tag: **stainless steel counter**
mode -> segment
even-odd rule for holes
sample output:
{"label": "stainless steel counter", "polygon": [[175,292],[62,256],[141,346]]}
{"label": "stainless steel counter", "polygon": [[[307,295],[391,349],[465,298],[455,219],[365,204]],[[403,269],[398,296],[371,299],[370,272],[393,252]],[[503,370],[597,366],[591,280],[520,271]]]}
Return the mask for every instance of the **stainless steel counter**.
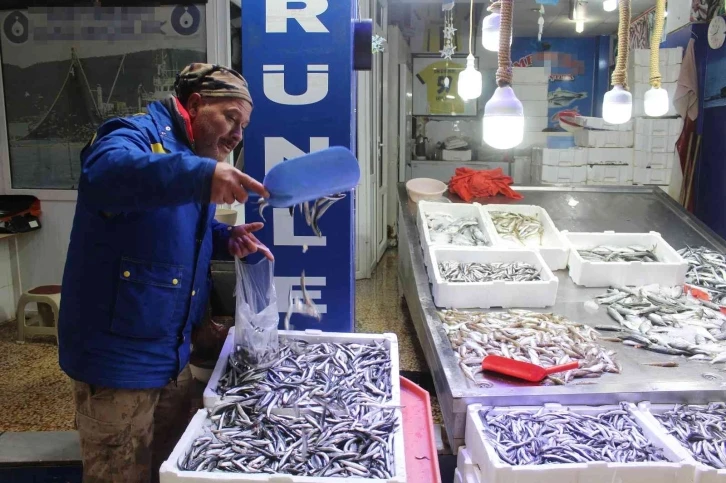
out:
{"label": "stainless steel counter", "polygon": [[[622,366],[622,374],[606,374],[596,379],[577,380],[565,386],[541,386],[488,376],[493,388],[483,389],[476,386],[461,372],[439,318],[432,297],[416,226],[416,205],[408,200],[404,184],[398,184],[399,199],[399,280],[432,376],[442,411],[448,440],[453,450],[463,443],[466,406],[473,403],[500,405],[529,405],[556,402],[568,404],[612,404],[620,401],[666,403],[686,402],[699,403],[723,399],[726,386],[726,372],[722,372],[723,366],[687,360],[683,358],[658,354],[617,343],[601,342],[605,346],[616,351],[616,358]],[[659,232],[667,242],[678,250],[686,245],[706,246],[726,252],[726,242],[687,212],[658,187],[586,187],[578,188],[516,187],[525,199],[516,202],[502,197],[478,201],[484,203],[514,203],[538,205],[546,209],[558,229],[573,231]],[[556,305],[542,312],[555,312],[577,322],[593,325],[613,323],[603,309],[592,315],[585,311],[583,303],[606,289],[588,289],[574,285],[566,270],[554,272],[560,280]],[[678,360],[679,368],[664,368],[645,366],[643,362]],[[716,374],[719,380],[710,382],[702,376],[707,372]]]}

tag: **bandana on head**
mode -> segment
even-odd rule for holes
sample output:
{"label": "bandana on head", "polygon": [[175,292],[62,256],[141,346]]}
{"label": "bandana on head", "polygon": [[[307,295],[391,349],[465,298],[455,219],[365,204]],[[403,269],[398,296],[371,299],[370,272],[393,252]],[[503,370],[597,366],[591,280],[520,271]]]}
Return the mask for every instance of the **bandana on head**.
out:
{"label": "bandana on head", "polygon": [[202,96],[217,97],[231,97],[243,99],[253,104],[246,79],[235,71],[215,64],[193,63],[185,67],[178,75],[174,85],[177,97],[185,99],[192,93],[197,92]]}

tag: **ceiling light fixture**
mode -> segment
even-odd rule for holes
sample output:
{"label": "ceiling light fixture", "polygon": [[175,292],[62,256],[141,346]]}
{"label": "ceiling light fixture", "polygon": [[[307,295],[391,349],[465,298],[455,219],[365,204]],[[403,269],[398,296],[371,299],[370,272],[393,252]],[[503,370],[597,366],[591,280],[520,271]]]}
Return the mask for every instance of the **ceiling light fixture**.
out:
{"label": "ceiling light fixture", "polygon": [[603,3],[603,10],[607,12],[609,12],[613,11],[617,9],[617,1],[619,0],[604,0]]}
{"label": "ceiling light fixture", "polygon": [[644,111],[647,116],[658,117],[665,115],[669,109],[669,101],[668,92],[661,87],[661,75],[659,71],[659,47],[663,32],[665,5],[665,0],[657,0],[656,7],[653,31],[651,35],[650,70],[650,82],[651,88],[645,93],[644,100]]}
{"label": "ceiling light fixture", "polygon": [[475,58],[472,53],[473,22],[474,4],[474,0],[470,0],[470,20],[469,43],[469,53],[467,57],[467,64],[465,70],[458,75],[457,92],[459,96],[466,101],[475,99],[481,96],[482,90],[482,74],[476,69],[475,62]]}
{"label": "ceiling light fixture", "polygon": [[577,20],[576,22],[576,26],[575,31],[578,33],[582,33],[584,30],[584,21],[582,20]]}
{"label": "ceiling light fixture", "polygon": [[483,139],[488,145],[498,149],[510,149],[522,143],[524,132],[524,117],[522,104],[517,98],[511,86],[512,78],[511,55],[512,19],[513,15],[512,0],[500,0],[501,10],[501,26],[499,38],[498,65],[496,76],[498,86],[491,98],[485,105],[483,120]]}
{"label": "ceiling light fixture", "polygon": [[627,91],[627,67],[630,27],[630,0],[619,0],[618,51],[615,70],[612,75],[611,83],[614,87],[604,95],[602,116],[605,121],[612,124],[622,124],[630,120],[632,116],[632,94]]}
{"label": "ceiling light fixture", "polygon": [[[500,41],[499,43],[501,20],[501,2],[497,1],[493,1],[487,9],[491,13],[483,18],[482,23],[482,44],[485,49],[494,52],[498,52]],[[510,47],[511,45],[511,37],[510,39]]]}

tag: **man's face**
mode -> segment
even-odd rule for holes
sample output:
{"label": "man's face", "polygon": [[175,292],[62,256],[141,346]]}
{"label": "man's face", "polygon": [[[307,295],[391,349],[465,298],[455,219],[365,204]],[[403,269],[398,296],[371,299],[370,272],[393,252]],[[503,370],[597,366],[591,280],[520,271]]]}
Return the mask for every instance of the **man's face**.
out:
{"label": "man's face", "polygon": [[235,98],[218,98],[202,97],[196,92],[189,97],[187,107],[191,120],[197,155],[214,159],[220,162],[224,161],[242,139],[244,129],[249,125],[252,109],[251,104],[243,99]]}

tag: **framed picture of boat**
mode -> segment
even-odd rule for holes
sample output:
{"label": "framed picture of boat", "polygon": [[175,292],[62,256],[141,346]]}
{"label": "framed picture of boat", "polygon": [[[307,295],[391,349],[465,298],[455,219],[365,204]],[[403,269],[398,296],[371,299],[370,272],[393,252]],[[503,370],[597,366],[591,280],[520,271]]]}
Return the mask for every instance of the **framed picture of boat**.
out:
{"label": "framed picture of boat", "polygon": [[1,140],[9,154],[9,166],[4,168],[6,187],[14,190],[76,190],[80,177],[80,151],[91,138],[100,124],[111,118],[145,112],[149,103],[172,95],[176,73],[190,62],[207,62],[207,6],[186,4],[143,7],[58,7],[0,11],[0,50],[2,82],[0,89],[0,109],[4,110],[7,126]]}

